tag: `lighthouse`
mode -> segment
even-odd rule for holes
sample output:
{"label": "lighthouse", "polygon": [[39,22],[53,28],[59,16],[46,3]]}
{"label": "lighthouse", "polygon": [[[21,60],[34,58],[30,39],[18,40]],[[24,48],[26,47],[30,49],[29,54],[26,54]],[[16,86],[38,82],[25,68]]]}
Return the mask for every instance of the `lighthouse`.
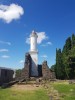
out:
{"label": "lighthouse", "polygon": [[31,34],[30,35],[30,52],[29,52],[31,56],[32,61],[31,68],[31,76],[34,77],[36,76],[37,78],[38,74],[38,56],[37,43],[37,37],[38,39],[37,33],[33,30]]}

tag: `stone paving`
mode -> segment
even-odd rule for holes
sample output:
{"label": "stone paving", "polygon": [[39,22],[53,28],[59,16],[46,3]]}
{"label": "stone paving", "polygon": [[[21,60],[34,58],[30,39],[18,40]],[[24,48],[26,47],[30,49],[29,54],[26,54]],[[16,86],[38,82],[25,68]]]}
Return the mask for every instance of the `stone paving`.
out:
{"label": "stone paving", "polygon": [[46,90],[48,95],[50,98],[50,100],[61,100],[60,96],[57,90],[54,89],[52,85],[48,84],[44,84],[43,86]]}

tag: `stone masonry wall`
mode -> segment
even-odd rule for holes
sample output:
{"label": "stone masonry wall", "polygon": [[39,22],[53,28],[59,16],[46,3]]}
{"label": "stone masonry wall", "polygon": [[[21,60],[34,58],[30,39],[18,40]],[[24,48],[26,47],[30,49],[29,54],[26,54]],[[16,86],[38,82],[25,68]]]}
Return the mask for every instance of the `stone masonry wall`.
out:
{"label": "stone masonry wall", "polygon": [[31,73],[30,69],[31,71],[31,57],[29,53],[26,53],[25,58],[24,68],[23,68],[21,77],[23,77],[27,79],[30,77]]}
{"label": "stone masonry wall", "polygon": [[47,61],[44,61],[42,64],[42,75],[43,79],[54,79],[55,77],[54,72],[52,72],[49,68],[47,64]]}

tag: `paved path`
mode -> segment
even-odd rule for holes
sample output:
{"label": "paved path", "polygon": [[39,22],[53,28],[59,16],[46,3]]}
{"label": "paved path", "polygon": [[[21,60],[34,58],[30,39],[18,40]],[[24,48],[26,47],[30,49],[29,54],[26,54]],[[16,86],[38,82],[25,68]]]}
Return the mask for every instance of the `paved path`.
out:
{"label": "paved path", "polygon": [[46,89],[48,95],[50,98],[50,100],[61,100],[60,97],[60,96],[57,90],[54,89],[53,86],[48,83],[46,83],[42,86]]}

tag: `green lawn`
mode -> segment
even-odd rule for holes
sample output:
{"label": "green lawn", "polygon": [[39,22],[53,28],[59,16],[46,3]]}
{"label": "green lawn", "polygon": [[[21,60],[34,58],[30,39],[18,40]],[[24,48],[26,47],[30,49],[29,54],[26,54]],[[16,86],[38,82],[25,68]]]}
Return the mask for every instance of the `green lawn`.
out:
{"label": "green lawn", "polygon": [[17,91],[10,89],[12,88],[9,88],[5,89],[0,89],[0,100],[49,100],[49,98],[45,90],[41,88],[41,89],[36,90],[32,90],[28,91],[30,90],[26,91],[22,91],[21,89],[21,91],[15,90]]}
{"label": "green lawn", "polygon": [[[55,82],[53,83],[47,82],[48,88],[45,89],[45,86],[39,87],[38,88],[38,89],[31,90],[27,90],[25,89],[26,87],[22,90],[21,88],[19,89],[16,87],[12,87],[5,89],[1,89],[0,87],[0,100],[50,100],[50,99],[49,95],[53,95],[53,94],[56,95],[57,93],[57,92],[58,91],[58,96],[59,98],[60,96],[60,100],[75,100],[75,84],[66,84],[69,82],[65,82],[61,81],[63,82],[59,81],[61,82]],[[51,90],[52,88],[52,92],[51,94]],[[55,100],[57,99],[52,99]],[[56,91],[54,90],[57,90],[57,91]],[[56,92],[56,93],[56,94],[54,93]]]}
{"label": "green lawn", "polygon": [[75,84],[68,84],[60,83],[62,84],[58,83],[54,83],[53,85],[54,89],[58,90],[59,93],[61,97],[61,100],[75,100]]}

